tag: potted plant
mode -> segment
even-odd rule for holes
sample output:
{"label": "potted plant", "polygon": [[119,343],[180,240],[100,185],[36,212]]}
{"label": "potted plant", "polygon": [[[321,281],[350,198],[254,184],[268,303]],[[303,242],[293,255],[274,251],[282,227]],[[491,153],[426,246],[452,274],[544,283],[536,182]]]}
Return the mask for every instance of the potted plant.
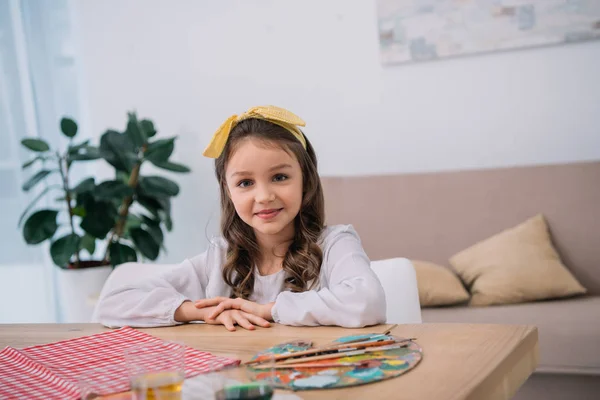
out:
{"label": "potted plant", "polygon": [[[60,121],[60,131],[70,140],[63,151],[53,149],[42,139],[28,138],[22,140],[22,145],[34,153],[34,157],[22,165],[23,169],[39,168],[21,187],[26,192],[45,182],[45,187],[24,210],[19,221],[25,242],[34,246],[48,241],[51,259],[59,268],[57,286],[63,319],[70,321],[89,318],[90,308],[89,299],[98,293],[113,267],[125,262],[136,261],[140,258],[155,260],[163,249],[164,229],[172,231],[171,198],[179,194],[179,186],[174,181],[158,175],[146,176],[141,174],[142,165],[148,162],[159,168],[173,172],[185,173],[190,171],[187,166],[169,161],[174,149],[176,137],[156,139],[157,132],[151,120],[138,120],[136,113],[129,113],[125,131],[107,130],[101,137],[99,146],[92,146],[89,140],[75,143],[79,125],[74,120],[66,117]],[[115,178],[99,182],[93,177],[84,178],[73,184],[71,174],[83,162],[92,162],[103,159],[114,168]],[[43,197],[50,198],[49,207],[35,208]]]}

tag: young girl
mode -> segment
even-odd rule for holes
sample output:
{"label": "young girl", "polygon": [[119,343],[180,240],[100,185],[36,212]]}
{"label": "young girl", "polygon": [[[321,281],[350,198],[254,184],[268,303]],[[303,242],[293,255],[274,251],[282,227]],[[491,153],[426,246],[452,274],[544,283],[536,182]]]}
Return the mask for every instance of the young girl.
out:
{"label": "young girl", "polygon": [[297,126],[304,126],[304,122],[289,111],[273,106],[253,108],[239,116],[233,115],[218,129],[204,153],[206,157],[215,158],[216,176],[220,186],[222,219],[221,224],[222,238],[211,241],[207,251],[183,262],[179,266],[160,275],[112,291],[99,300],[94,319],[109,327],[128,326],[146,327],[172,325],[193,321],[224,325],[229,331],[235,331],[235,324],[252,331],[256,326],[268,327],[270,321],[288,325],[336,325],[346,327],[361,327],[385,322],[386,303],[382,286],[371,269],[369,260],[354,229],[349,225],[324,226],[324,200],[313,147]]}

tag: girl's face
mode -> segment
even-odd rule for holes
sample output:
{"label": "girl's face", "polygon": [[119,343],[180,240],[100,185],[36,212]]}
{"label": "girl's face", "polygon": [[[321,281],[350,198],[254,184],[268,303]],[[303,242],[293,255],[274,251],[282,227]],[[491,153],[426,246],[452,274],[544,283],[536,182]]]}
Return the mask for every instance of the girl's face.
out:
{"label": "girl's face", "polygon": [[268,145],[256,139],[248,138],[238,144],[227,164],[225,171],[226,183],[232,202],[238,215],[244,222],[252,227],[257,237],[275,235],[284,240],[290,239],[294,233],[294,220],[300,210],[302,199],[302,171],[299,163],[293,154],[289,154],[277,145]]}

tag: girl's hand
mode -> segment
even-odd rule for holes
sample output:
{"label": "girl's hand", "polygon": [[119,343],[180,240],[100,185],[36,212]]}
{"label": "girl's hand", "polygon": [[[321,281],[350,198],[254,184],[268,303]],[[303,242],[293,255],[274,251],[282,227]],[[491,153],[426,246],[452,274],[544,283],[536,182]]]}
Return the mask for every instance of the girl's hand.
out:
{"label": "girl's hand", "polygon": [[270,323],[261,317],[238,310],[227,310],[222,312],[214,319],[208,318],[204,319],[205,323],[215,325],[224,325],[227,330],[232,331],[236,331],[235,326],[236,324],[248,330],[255,330],[255,326],[261,326],[266,328],[270,327]]}
{"label": "girl's hand", "polygon": [[210,307],[215,307],[211,312],[207,313],[207,319],[215,319],[226,310],[240,310],[246,313],[251,314],[267,321],[272,321],[272,317],[271,312],[274,302],[265,304],[260,304],[240,298],[232,299],[224,297],[215,297],[215,298],[199,300],[195,302],[195,306],[200,309]]}

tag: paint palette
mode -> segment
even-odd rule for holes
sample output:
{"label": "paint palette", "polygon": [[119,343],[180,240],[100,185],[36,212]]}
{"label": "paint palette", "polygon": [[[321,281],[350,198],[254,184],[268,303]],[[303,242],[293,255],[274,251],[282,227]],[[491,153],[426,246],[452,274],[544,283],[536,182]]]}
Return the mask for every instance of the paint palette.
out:
{"label": "paint palette", "polygon": [[[404,347],[378,351],[357,355],[351,355],[340,358],[312,362],[311,367],[272,369],[267,370],[258,368],[256,364],[247,365],[247,369],[250,379],[257,381],[263,380],[272,381],[275,387],[294,391],[301,390],[322,389],[346,387],[367,384],[402,375],[416,366],[422,358],[422,349],[414,341],[407,341]],[[312,348],[312,343],[304,341],[294,341],[280,344],[257,354],[252,358],[302,351]],[[338,338],[333,344],[346,343],[374,340],[388,340],[393,339],[401,342],[404,338],[391,335],[373,334],[355,335]]]}

